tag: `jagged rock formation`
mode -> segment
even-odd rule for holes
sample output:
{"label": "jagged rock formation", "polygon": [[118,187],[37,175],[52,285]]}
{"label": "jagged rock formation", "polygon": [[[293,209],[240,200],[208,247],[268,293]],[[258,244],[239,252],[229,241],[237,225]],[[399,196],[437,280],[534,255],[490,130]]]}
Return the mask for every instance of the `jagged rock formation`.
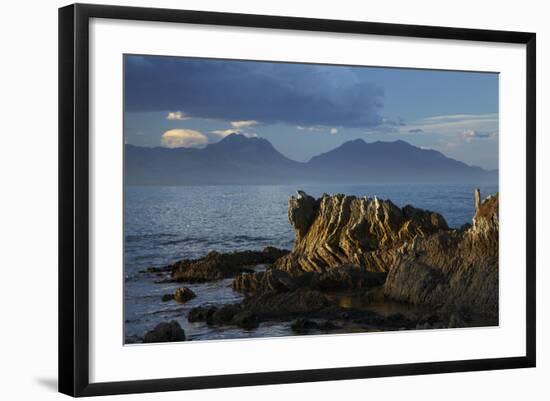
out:
{"label": "jagged rock formation", "polygon": [[415,304],[446,305],[466,305],[474,307],[476,311],[486,313],[498,317],[498,248],[499,229],[498,208],[499,200],[498,193],[482,201],[476,201],[477,208],[471,227],[461,231],[442,231],[431,236],[406,243],[402,248],[402,258],[389,271],[384,287],[384,293],[391,298]]}
{"label": "jagged rock formation", "polygon": [[[392,201],[341,195],[323,196],[317,200],[302,192],[289,200],[289,219],[296,231],[296,241],[292,252],[276,261],[275,267],[294,277],[294,287],[306,287],[319,290],[367,288],[376,284],[372,277],[365,276],[365,272],[388,272],[382,292],[389,298],[413,304],[434,306],[463,305],[473,307],[477,312],[498,316],[498,194],[489,197],[482,201],[478,189],[475,193],[476,211],[471,225],[465,225],[461,230],[449,229],[442,215],[408,206],[399,209]],[[246,292],[251,288],[281,288],[281,281],[277,275],[264,273],[264,275],[242,276],[234,284],[234,288]]]}
{"label": "jagged rock formation", "polygon": [[385,272],[394,265],[399,255],[395,252],[387,252],[417,237],[426,237],[439,231],[448,229],[446,221],[440,214],[415,208],[409,205],[399,208],[389,200],[341,195],[324,195],[320,198],[316,199],[300,191],[298,195],[290,198],[288,215],[290,222],[296,231],[296,240],[292,252],[276,262],[277,268],[291,272],[302,271],[322,272],[328,269],[346,264],[361,266],[371,271]]}

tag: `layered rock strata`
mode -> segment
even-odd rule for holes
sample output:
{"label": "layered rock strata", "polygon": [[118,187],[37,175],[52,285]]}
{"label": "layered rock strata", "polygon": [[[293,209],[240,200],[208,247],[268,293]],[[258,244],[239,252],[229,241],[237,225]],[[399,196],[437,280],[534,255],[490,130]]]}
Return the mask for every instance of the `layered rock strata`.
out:
{"label": "layered rock strata", "polygon": [[476,311],[494,315],[498,315],[498,290],[499,224],[498,211],[499,199],[497,194],[480,201],[474,216],[471,227],[461,231],[453,230],[439,232],[431,236],[406,243],[401,249],[402,255],[399,261],[390,268],[384,287],[384,293],[394,299],[415,304],[446,305],[468,305],[474,307]]}
{"label": "layered rock strata", "polygon": [[321,272],[344,264],[362,266],[371,271],[385,272],[397,262],[398,254],[387,251],[417,237],[426,237],[439,231],[448,229],[446,221],[440,214],[415,208],[409,205],[399,208],[389,200],[365,197],[361,198],[343,195],[324,195],[320,198],[316,199],[300,191],[298,195],[290,198],[288,215],[290,223],[295,228],[296,240],[292,252],[276,262],[276,267],[288,271]]}

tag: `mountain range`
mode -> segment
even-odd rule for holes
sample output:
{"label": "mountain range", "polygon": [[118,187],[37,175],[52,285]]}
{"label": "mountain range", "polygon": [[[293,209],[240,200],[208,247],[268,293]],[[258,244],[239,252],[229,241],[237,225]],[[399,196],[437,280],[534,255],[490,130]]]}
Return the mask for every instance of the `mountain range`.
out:
{"label": "mountain range", "polygon": [[286,157],[276,150],[268,140],[255,137],[251,138],[238,134],[231,134],[220,141],[201,149],[187,148],[141,147],[125,144],[125,185],[220,185],[298,184],[335,182],[340,183],[373,183],[392,182],[455,183],[459,182],[490,183],[498,181],[498,170],[487,170],[452,159],[435,150],[419,148],[401,140],[390,142],[379,141],[368,143],[361,139],[351,140],[328,152],[315,156],[307,162],[297,162]]}

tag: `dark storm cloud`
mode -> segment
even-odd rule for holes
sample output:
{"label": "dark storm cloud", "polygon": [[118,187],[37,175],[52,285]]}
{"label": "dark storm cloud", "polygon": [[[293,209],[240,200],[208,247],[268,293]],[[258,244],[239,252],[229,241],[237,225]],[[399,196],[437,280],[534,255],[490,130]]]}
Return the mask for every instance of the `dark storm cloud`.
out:
{"label": "dark storm cloud", "polygon": [[283,123],[310,126],[317,125],[351,127],[372,127],[383,123],[380,113],[383,103],[383,88],[368,82],[363,71],[360,77],[352,68],[294,64],[248,62],[142,56],[125,56],[125,102],[126,112],[180,110],[192,117],[231,120],[254,120],[264,123]]}

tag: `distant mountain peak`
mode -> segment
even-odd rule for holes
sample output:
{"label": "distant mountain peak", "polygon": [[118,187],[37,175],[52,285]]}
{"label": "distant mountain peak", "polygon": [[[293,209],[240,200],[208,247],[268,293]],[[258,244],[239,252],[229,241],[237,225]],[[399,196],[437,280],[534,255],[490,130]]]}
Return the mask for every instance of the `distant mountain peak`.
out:
{"label": "distant mountain peak", "polygon": [[409,147],[421,149],[403,140],[387,141],[382,141],[378,140],[373,142],[368,142],[361,138],[357,138],[344,142],[339,148],[346,146],[346,147],[353,146],[373,146],[371,145],[380,146],[386,146],[390,147],[392,146]]}
{"label": "distant mountain peak", "polygon": [[238,133],[233,133],[228,135],[219,141],[208,145],[207,148],[214,149],[229,149],[233,150],[242,149],[274,149],[271,143],[267,140],[263,138],[255,137],[249,137],[245,135]]}
{"label": "distant mountain peak", "polygon": [[234,132],[230,134],[221,139],[219,142],[241,142],[245,141],[249,139],[248,137],[242,134],[235,132]]}
{"label": "distant mountain peak", "polygon": [[359,144],[367,144],[367,143],[364,139],[360,138],[356,138],[358,139],[347,141],[349,142]]}
{"label": "distant mountain peak", "polygon": [[361,138],[350,140],[327,152],[314,157],[306,163],[297,162],[289,159],[277,151],[266,138],[251,137],[235,132],[202,149],[160,149],[128,146],[125,159],[128,177],[127,182],[133,185],[170,185],[259,184],[320,183],[335,182],[346,183],[397,182],[473,182],[473,183],[498,181],[498,171],[487,171],[450,158],[435,150],[426,150],[402,140],[367,142]]}
{"label": "distant mountain peak", "polygon": [[390,146],[398,146],[396,145],[402,146],[404,145],[410,147],[418,148],[417,146],[413,145],[408,142],[401,139],[397,139],[399,140],[391,141],[383,141],[379,140],[374,142],[369,143],[372,144],[374,144]]}
{"label": "distant mountain peak", "polygon": [[369,144],[361,138],[357,138],[359,139],[355,139],[347,141],[342,144],[338,147],[332,150],[333,151],[337,149],[356,148],[354,147],[360,146],[364,146]]}

